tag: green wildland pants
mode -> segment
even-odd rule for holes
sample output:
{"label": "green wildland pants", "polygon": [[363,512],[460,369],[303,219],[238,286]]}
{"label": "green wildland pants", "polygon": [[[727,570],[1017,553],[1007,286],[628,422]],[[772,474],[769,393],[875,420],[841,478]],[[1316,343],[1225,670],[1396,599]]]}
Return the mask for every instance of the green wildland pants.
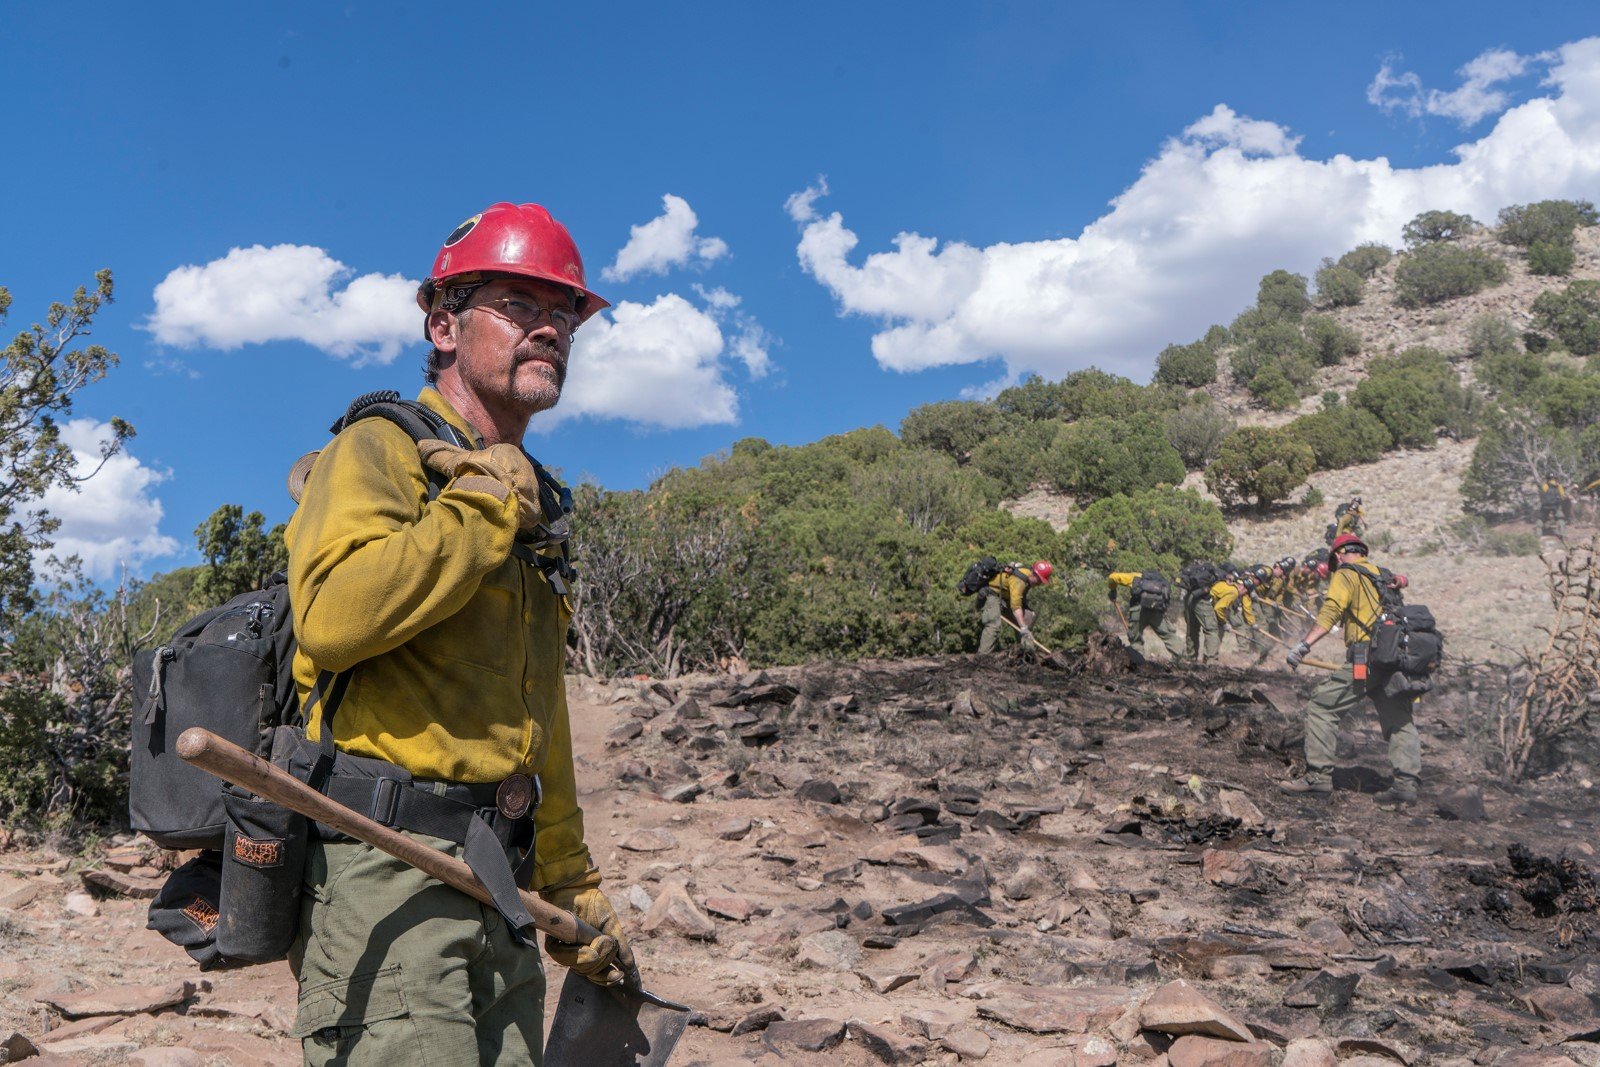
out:
{"label": "green wildland pants", "polygon": [[1162,642],[1170,656],[1175,659],[1182,658],[1184,651],[1178,640],[1175,630],[1164,612],[1159,612],[1142,608],[1130,609],[1128,638],[1130,645],[1137,647],[1142,646],[1146,629],[1153,631]]}
{"label": "green wildland pants", "polygon": [[[979,593],[980,604],[979,609],[981,626],[978,653],[983,654],[993,652],[997,645],[1002,629],[1009,629],[1002,620],[1009,612],[1001,597],[990,592]],[[1028,650],[1036,650],[1039,646],[1030,638],[1023,638],[1023,647]]]}
{"label": "green wildland pants", "polygon": [[1366,699],[1371,699],[1376,708],[1383,737],[1387,740],[1389,757],[1397,787],[1416,790],[1420,783],[1420,738],[1413,721],[1414,697],[1388,697],[1367,692],[1365,682],[1354,681],[1352,666],[1347,666],[1328,677],[1314,690],[1306,708],[1305,755],[1308,778],[1330,781],[1335,759],[1338,724],[1342,716],[1354,710]]}
{"label": "green wildland pants", "polygon": [[1541,536],[1554,536],[1565,540],[1566,534],[1566,522],[1567,516],[1563,508],[1546,508],[1541,511]]}
{"label": "green wildland pants", "polygon": [[1216,660],[1220,654],[1221,642],[1221,628],[1208,593],[1204,589],[1185,597],[1184,606],[1186,629],[1186,652],[1192,658],[1198,658],[1202,653],[1207,660]]}
{"label": "green wildland pants", "polygon": [[[289,959],[301,987],[294,1036],[301,1039],[305,1065],[394,1066],[424,1062],[433,1067],[542,1064],[544,980],[538,948],[517,943],[498,912],[364,842],[312,842],[308,850],[300,930]],[[460,859],[462,846],[419,834],[407,833]]]}

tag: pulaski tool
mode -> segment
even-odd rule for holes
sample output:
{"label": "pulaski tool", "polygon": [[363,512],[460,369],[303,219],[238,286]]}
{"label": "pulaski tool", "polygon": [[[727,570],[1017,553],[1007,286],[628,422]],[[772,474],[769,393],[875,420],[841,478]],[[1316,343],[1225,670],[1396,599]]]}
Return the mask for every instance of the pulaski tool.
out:
{"label": "pulaski tool", "polygon": [[[687,1026],[691,1009],[638,989],[598,986],[570,971],[561,993],[545,1052],[547,1067],[664,1067]],[[492,908],[492,896],[464,862],[342,806],[275,765],[202,728],[193,727],[177,738],[176,751],[182,759],[220,778],[388,853]],[[518,891],[537,929],[566,943],[587,943],[602,935],[590,925],[527,890]]]}

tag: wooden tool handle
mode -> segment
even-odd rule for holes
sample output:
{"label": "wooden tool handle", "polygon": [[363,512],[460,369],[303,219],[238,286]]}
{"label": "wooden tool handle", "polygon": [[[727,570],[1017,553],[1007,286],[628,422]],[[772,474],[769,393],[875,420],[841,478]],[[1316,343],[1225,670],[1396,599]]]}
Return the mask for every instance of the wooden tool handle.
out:
{"label": "wooden tool handle", "polygon": [[[174,748],[182,759],[220,778],[372,846],[411,865],[438,880],[493,908],[491,895],[465,862],[357,813],[327,797],[275,765],[202,728],[194,727],[182,732]],[[551,905],[532,892],[519,890],[521,899],[538,929],[564,942],[587,944],[602,934],[567,911]]]}

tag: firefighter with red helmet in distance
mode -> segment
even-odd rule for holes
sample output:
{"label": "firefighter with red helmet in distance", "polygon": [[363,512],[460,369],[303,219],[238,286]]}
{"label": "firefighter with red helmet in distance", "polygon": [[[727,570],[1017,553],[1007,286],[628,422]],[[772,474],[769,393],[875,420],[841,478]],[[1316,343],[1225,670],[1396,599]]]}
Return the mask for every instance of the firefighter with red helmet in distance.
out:
{"label": "firefighter with red helmet in distance", "polygon": [[[584,946],[546,941],[551,956],[599,984],[638,983],[632,952],[587,847],[576,792],[563,670],[572,570],[566,565],[567,495],[520,447],[531,417],[556,405],[565,382],[574,331],[608,303],[587,287],[582,259],[569,232],[538,204],[495,203],[451,231],[417,295],[430,350],[419,404],[448,425],[449,440],[416,441],[396,424],[376,417],[351,423],[313,460],[287,538],[297,651],[293,667],[311,740],[334,739],[330,796],[367,796],[376,818],[468,862],[490,888],[509,887],[491,910],[376,849],[337,836],[312,842],[307,862],[301,929],[290,958],[300,986],[297,1024],[306,1062],[538,1063],[542,1057],[544,969],[511,880],[585,920],[605,935]],[[333,672],[349,672],[340,697],[317,684]]]}
{"label": "firefighter with red helmet in distance", "polygon": [[1039,648],[1031,633],[1035,614],[1027,605],[1027,596],[1031,589],[1052,581],[1053,567],[1049,561],[1040,560],[1030,565],[1013,563],[1003,566],[980,591],[977,598],[981,624],[979,646],[979,653],[991,653],[997,645],[1001,630],[1007,620],[1017,630],[1024,650],[1035,651]]}

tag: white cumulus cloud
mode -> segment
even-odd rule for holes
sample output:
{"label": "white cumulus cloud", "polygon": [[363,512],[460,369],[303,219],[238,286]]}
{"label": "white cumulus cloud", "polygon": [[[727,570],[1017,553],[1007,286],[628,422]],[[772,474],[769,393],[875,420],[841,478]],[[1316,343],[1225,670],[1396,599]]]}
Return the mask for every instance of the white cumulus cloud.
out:
{"label": "white cumulus cloud", "polygon": [[420,344],[420,314],[413,299],[418,283],[400,276],[374,273],[359,275],[318,247],[284,244],[231,249],[226,256],[202,265],[186,265],[171,271],[154,289],[155,308],[144,325],[160,342],[180,347],[208,346],[225,351],[267,342],[298,341],[356,363],[391,363],[406,345]]}
{"label": "white cumulus cloud", "polygon": [[669,293],[648,304],[624,301],[589,320],[575,337],[566,386],[558,408],[534,419],[533,429],[546,430],[569,417],[615,418],[655,428],[675,429],[737,422],[738,395],[727,378],[726,339],[714,313],[698,308],[678,294]]}
{"label": "white cumulus cloud", "polygon": [[1509,94],[1499,86],[1526,73],[1532,65],[1554,58],[1550,53],[1527,57],[1508,49],[1492,49],[1482,53],[1457,71],[1463,81],[1455,90],[1425,89],[1419,76],[1411,71],[1395,72],[1393,60],[1382,66],[1367,89],[1367,101],[1386,111],[1417,117],[1433,115],[1454,119],[1464,126],[1472,126],[1490,115],[1504,111],[1509,102]]}
{"label": "white cumulus cloud", "polygon": [[647,222],[630,228],[630,239],[618,253],[615,261],[601,272],[606,281],[623,281],[640,274],[664,274],[670,269],[693,265],[704,266],[728,254],[728,245],[720,238],[696,235],[699,220],[687,200],[669,193],[662,197],[663,214]]}
{"label": "white cumulus cloud", "polygon": [[1296,139],[1285,127],[1219,107],[1164,144],[1137,179],[1076,237],[978,246],[911,233],[897,235],[891,248],[855,257],[858,238],[838,211],[823,216],[816,206],[827,187],[821,181],[789,198],[785,208],[802,227],[797,253],[801,266],[833,294],[841,310],[880,321],[871,348],[879,365],[897,372],[999,359],[1010,381],[1029,371],[1054,377],[1094,364],[1144,380],[1165,344],[1193,340],[1212,322],[1226,321],[1254,299],[1258,278],[1276,268],[1312,272],[1320,259],[1369,240],[1397,243],[1404,223],[1425,209],[1447,209],[1491,220],[1503,205],[1548,198],[1592,198],[1600,182],[1600,37],[1563,45],[1550,59],[1546,94],[1505,111],[1483,138],[1457,147],[1453,163],[1399,169],[1384,158],[1303,158]]}
{"label": "white cumulus cloud", "polygon": [[[146,466],[124,447],[75,491],[58,487],[49,488],[40,501],[41,508],[60,521],[51,553],[62,560],[74,554],[81,559],[85,574],[96,580],[114,577],[123,563],[135,569],[146,560],[173,555],[179,548],[178,542],[158,530],[164,513],[161,502],[151,492],[167,475]],[[61,438],[74,454],[76,476],[83,477],[99,467],[101,443],[113,437],[110,425],[82,417],[62,425]]]}

